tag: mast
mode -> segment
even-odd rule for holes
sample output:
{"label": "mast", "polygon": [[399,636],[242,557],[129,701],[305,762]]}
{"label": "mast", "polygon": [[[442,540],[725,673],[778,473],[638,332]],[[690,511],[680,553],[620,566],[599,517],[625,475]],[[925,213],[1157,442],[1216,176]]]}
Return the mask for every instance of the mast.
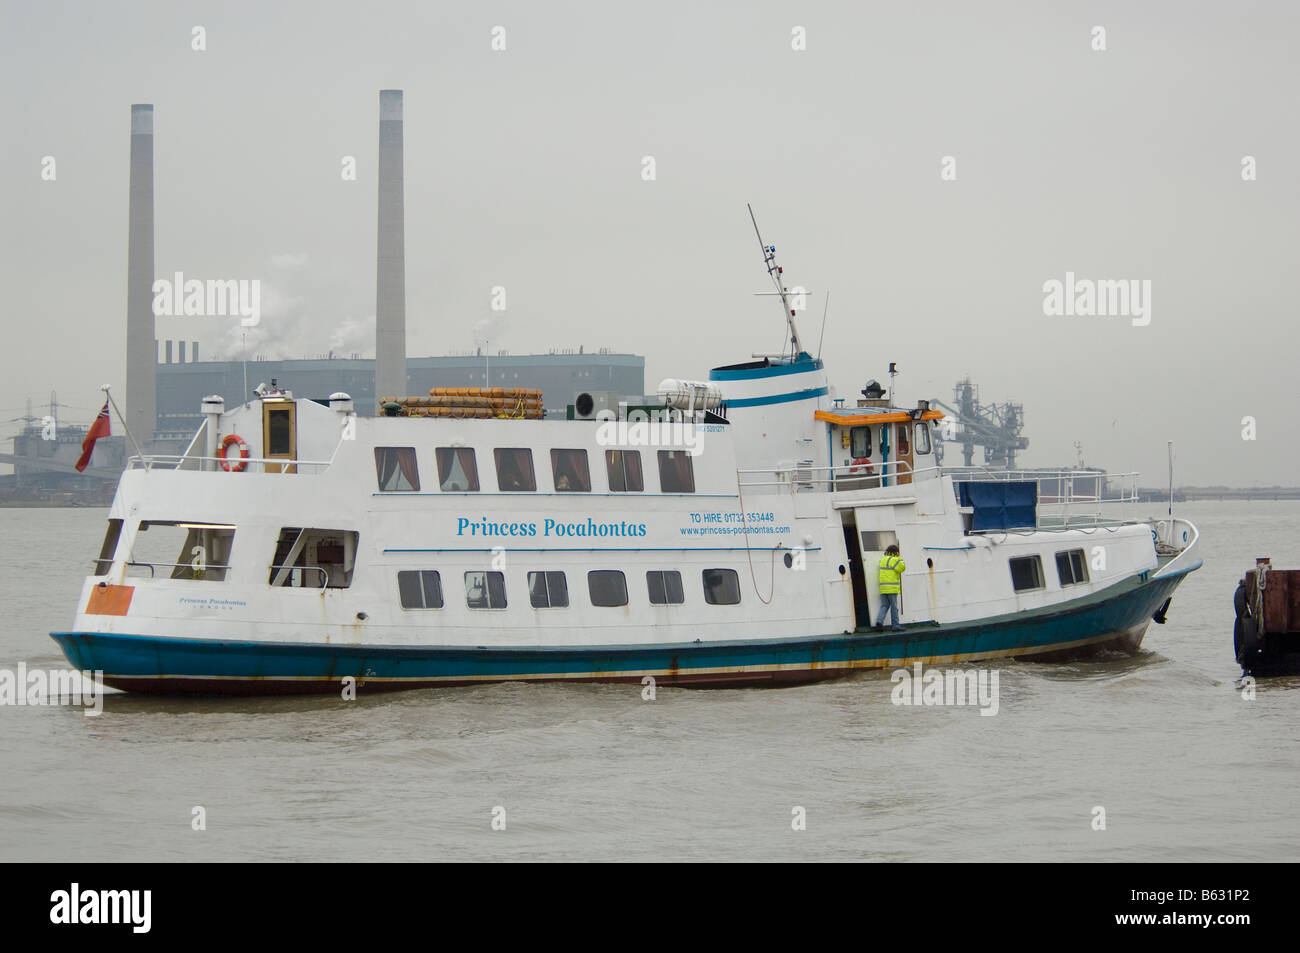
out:
{"label": "mast", "polygon": [[803,350],[794,320],[795,312],[791,306],[787,296],[787,289],[782,285],[781,278],[783,270],[775,261],[775,247],[767,245],[762,238],[751,205],[746,204],[759,241],[767,270],[777,289],[777,294],[780,298],[782,308],[790,333],[790,340],[793,350],[792,358],[797,358]]}

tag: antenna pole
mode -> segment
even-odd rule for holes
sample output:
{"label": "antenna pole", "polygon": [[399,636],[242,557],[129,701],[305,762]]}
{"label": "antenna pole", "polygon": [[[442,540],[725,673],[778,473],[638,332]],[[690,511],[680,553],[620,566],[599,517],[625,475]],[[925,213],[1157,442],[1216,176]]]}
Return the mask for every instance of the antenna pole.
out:
{"label": "antenna pole", "polygon": [[1173,442],[1171,439],[1168,443],[1168,459],[1169,481],[1168,515],[1172,518],[1173,482],[1173,458],[1172,454]]}
{"label": "antenna pole", "polygon": [[828,309],[830,292],[828,291],[825,298],[823,320],[821,329],[821,333],[819,337],[819,347],[817,356],[818,360],[822,351],[822,346],[824,339],[824,334]]}
{"label": "antenna pole", "polygon": [[772,279],[780,297],[784,316],[789,328],[791,344],[796,358],[803,351],[794,320],[794,312],[790,305],[786,291],[781,282],[781,269],[776,265],[774,246],[769,246],[765,244],[761,236],[751,205],[747,203],[747,208],[751,217],[769,275]]}

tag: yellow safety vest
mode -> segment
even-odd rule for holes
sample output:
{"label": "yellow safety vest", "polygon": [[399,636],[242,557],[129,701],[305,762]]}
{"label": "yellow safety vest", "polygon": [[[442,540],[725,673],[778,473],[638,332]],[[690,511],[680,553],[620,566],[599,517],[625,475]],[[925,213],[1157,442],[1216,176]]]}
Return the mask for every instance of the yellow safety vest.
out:
{"label": "yellow safety vest", "polygon": [[905,563],[899,556],[887,555],[880,560],[879,567],[879,589],[882,594],[901,593],[901,574],[907,568]]}

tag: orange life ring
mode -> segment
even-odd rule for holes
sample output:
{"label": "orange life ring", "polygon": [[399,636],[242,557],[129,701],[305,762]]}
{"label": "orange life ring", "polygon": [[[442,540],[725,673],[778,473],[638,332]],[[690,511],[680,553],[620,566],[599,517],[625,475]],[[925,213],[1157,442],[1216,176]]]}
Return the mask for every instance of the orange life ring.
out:
{"label": "orange life ring", "polygon": [[869,475],[874,474],[873,466],[869,458],[854,458],[853,464],[850,468],[850,473],[860,473],[864,472]]}
{"label": "orange life ring", "polygon": [[[222,469],[228,472],[243,472],[246,467],[246,461],[250,454],[248,444],[238,435],[233,433],[226,436],[223,440],[217,454]],[[240,455],[237,460],[228,459],[227,452],[232,445],[237,446]]]}

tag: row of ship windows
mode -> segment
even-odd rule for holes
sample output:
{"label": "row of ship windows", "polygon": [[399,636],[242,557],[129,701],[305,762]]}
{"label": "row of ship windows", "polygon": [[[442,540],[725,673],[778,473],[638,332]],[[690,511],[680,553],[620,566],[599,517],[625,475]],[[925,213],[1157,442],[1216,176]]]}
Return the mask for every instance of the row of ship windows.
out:
{"label": "row of ship windows", "polygon": [[[420,491],[421,482],[415,447],[376,447],[374,451],[378,488],[384,492]],[[440,490],[447,492],[477,492],[481,489],[475,449],[459,447],[436,447],[435,456]],[[531,448],[495,448],[493,452],[498,490],[505,492],[538,490]],[[551,449],[550,454],[554,491],[559,492],[592,492],[592,482],[586,449]],[[605,450],[608,489],[612,492],[643,492],[645,487],[640,450]],[[661,491],[665,493],[694,493],[695,489],[692,458],[686,450],[658,450],[657,457]]]}
{"label": "row of ship windows", "polygon": [[[1010,558],[1009,562],[1014,591],[1019,592],[1046,588],[1045,578],[1040,555]],[[1059,582],[1062,587],[1089,582],[1088,569],[1083,550],[1075,549],[1057,552],[1055,556]]]}
{"label": "row of ship windows", "polygon": [[[400,605],[405,609],[440,609],[444,607],[444,593],[440,572],[436,570],[404,570],[397,573]],[[507,605],[505,575],[498,571],[466,571],[464,575],[466,606],[471,609],[505,609]],[[534,608],[564,608],[570,605],[567,579],[565,571],[537,571],[526,573],[530,604]],[[629,605],[628,589],[625,574],[618,570],[594,570],[587,573],[589,604],[598,607],[616,607]],[[734,605],[740,603],[740,585],[737,571],[730,569],[704,569],[701,575],[705,603],[712,605]],[[646,572],[648,599],[651,605],[679,605],[686,602],[681,572],[673,570],[655,570]]]}

